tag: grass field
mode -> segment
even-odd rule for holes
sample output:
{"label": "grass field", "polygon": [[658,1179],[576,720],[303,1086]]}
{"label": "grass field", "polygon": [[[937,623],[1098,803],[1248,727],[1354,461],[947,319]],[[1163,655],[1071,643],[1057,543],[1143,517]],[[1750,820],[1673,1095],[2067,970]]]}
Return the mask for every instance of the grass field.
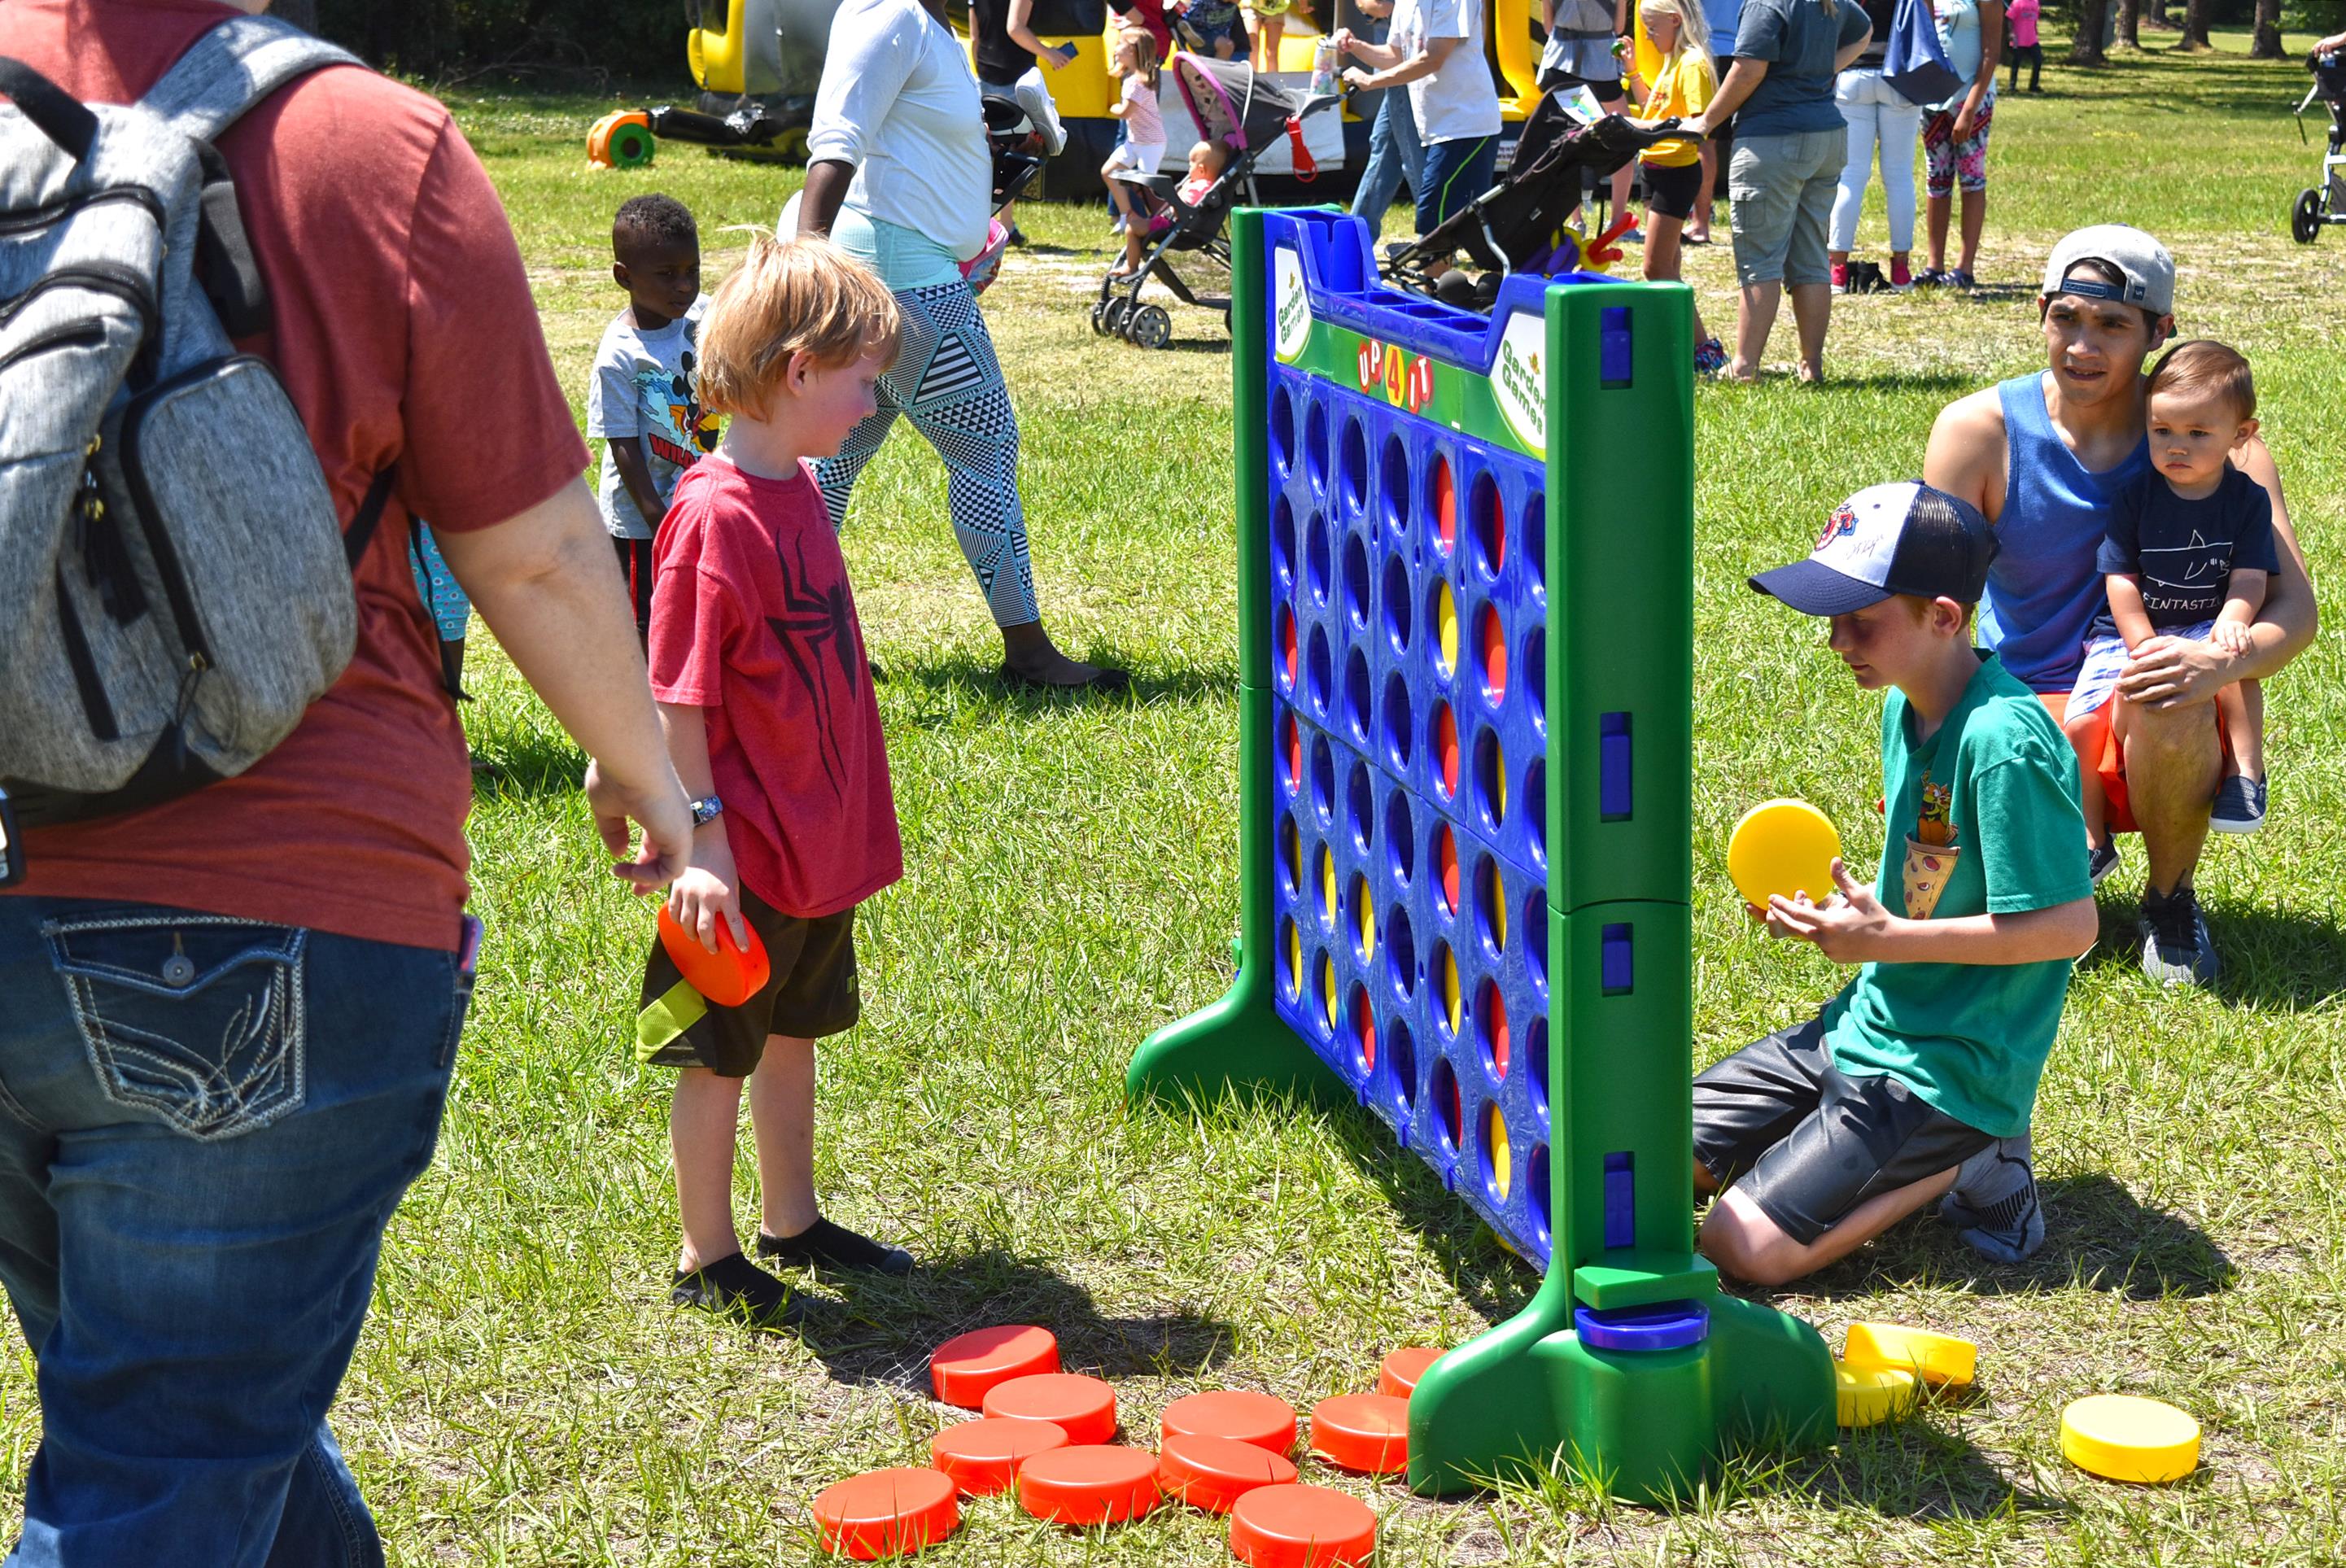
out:
{"label": "grass field", "polygon": [[[439,1159],[393,1225],[371,1319],[334,1420],[398,1563],[745,1564],[812,1561],[811,1493],[857,1469],[921,1461],[946,1411],[926,1400],[925,1353],[952,1332],[1005,1319],[1052,1326],[1070,1367],[1112,1377],[1135,1441],[1172,1398],[1209,1386],[1263,1388],[1298,1404],[1369,1386],[1384,1349],[1458,1342],[1515,1311],[1535,1282],[1362,1115],[1228,1107],[1199,1116],[1127,1112],[1122,1068],[1144,1035],[1221,993],[1237,908],[1229,364],[1219,321],[1177,311],[1178,351],[1153,356],[1089,332],[1083,290],[1107,256],[1100,209],[1027,207],[1034,237],[985,301],[1019,402],[1038,583],[1063,643],[1134,667],[1133,701],[1052,700],[1005,692],[990,676],[997,647],[950,536],[933,455],[902,432],[866,477],[846,536],[890,740],[909,875],[864,911],[865,1023],[827,1054],[820,1168],[833,1216],[913,1247],[924,1265],[911,1280],[836,1289],[805,1339],[749,1336],[666,1305],[674,1238],[662,1074],[636,1070],[626,1045],[649,916],[605,876],[576,787],[584,763],[489,645],[475,637],[475,907],[491,933]],[[2029,1266],[1989,1267],[1926,1219],[1775,1300],[1838,1339],[1851,1318],[1890,1318],[1965,1334],[1984,1345],[1978,1395],[1792,1462],[1735,1467],[1716,1492],[1668,1512],[1610,1505],[1571,1481],[1456,1502],[1341,1479],[1384,1515],[1382,1563],[2328,1563],[2346,1557],[2346,1247],[2341,873],[2346,873],[2346,632],[2334,627],[2271,688],[2274,820],[2260,838],[2216,843],[2199,881],[2228,971],[2210,994],[2159,993],[2130,962],[2139,848],[2104,893],[2104,942],[2081,965],[2035,1124],[2052,1232]],[[2286,119],[2307,78],[2225,36],[2216,57],[2133,56],[2089,77],[2053,65],[2043,98],[2006,98],[1996,116],[1989,245],[1977,294],[1852,299],[1836,310],[1827,389],[1698,390],[1696,930],[1698,1064],[1810,1010],[1839,982],[1816,953],[1754,938],[1722,876],[1726,827],[1755,799],[1799,793],[1830,810],[1866,866],[1879,857],[1874,699],[1855,693],[1807,623],[1749,595],[1744,575],[1799,554],[1844,492],[1917,472],[1932,414],[1952,396],[2039,362],[2028,294],[2052,238],[2077,222],[2123,219],[2158,231],[2179,256],[2184,326],[2246,351],[2318,579],[2346,583],[2346,412],[2337,361],[2346,234],[2292,246],[2285,217],[2316,163]],[[621,300],[607,276],[608,214],[625,194],[661,188],[698,211],[714,281],[796,177],[670,148],[648,173],[589,173],[580,146],[596,102],[464,93],[455,106],[510,205],[562,380],[582,404],[595,341]],[[998,1501],[978,1503],[938,1563],[1207,1564],[1229,1561],[1219,1522],[1178,1509],[1109,1533],[1062,1533]],[[2204,1469],[2159,1492],[2094,1481],[2061,1461],[2054,1423],[2069,1398],[2135,1390],[2183,1404],[2206,1428]],[[17,1473],[39,1433],[29,1356],[0,1364],[0,1441]],[[1706,311],[1730,320],[1725,245],[1689,253]],[[1878,194],[1860,249],[1882,245]]]}

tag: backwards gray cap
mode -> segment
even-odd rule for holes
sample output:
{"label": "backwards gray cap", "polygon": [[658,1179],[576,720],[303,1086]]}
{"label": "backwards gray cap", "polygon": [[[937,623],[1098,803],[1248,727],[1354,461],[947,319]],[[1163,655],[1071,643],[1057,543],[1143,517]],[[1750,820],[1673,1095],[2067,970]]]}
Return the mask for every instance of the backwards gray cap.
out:
{"label": "backwards gray cap", "polygon": [[[2176,268],[2170,253],[2152,236],[2130,226],[2106,223],[2077,229],[2064,237],[2055,247],[2046,265],[2042,293],[2048,298],[2066,292],[2138,306],[2159,317],[2172,314]],[[2114,285],[2092,277],[2071,279],[2067,276],[2079,263],[2090,260],[2105,261],[2120,272],[2124,283]]]}

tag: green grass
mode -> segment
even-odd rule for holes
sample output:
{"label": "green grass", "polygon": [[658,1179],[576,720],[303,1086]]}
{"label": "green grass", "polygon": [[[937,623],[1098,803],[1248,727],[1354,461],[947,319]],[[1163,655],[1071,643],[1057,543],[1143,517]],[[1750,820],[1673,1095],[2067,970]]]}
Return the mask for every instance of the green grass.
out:
{"label": "green grass", "polygon": [[[913,1247],[925,1265],[913,1280],[836,1290],[826,1327],[804,1340],[748,1337],[665,1305],[674,1238],[662,1075],[633,1067],[627,1036],[650,915],[605,877],[576,786],[583,763],[486,641],[476,639],[473,742],[490,763],[470,829],[489,945],[439,1156],[392,1227],[372,1313],[334,1420],[399,1563],[735,1564],[812,1561],[811,1494],[856,1469],[920,1461],[946,1412],[925,1399],[925,1351],[952,1332],[1001,1319],[1049,1324],[1072,1368],[1110,1375],[1137,1441],[1172,1397],[1223,1384],[1268,1390],[1299,1404],[1368,1386],[1386,1348],[1460,1340],[1514,1312],[1535,1282],[1362,1115],[1263,1109],[1128,1115],[1121,1072],[1139,1039],[1221,992],[1237,905],[1229,370],[1218,321],[1177,311],[1179,352],[1150,356],[1089,332],[1082,288],[1107,258],[1099,208],[1026,208],[1037,249],[1015,257],[986,305],[1020,403],[1038,583],[1062,640],[1135,667],[1138,700],[1099,704],[1007,695],[988,678],[996,646],[949,533],[934,457],[902,433],[869,473],[847,538],[891,745],[909,875],[865,911],[865,1023],[826,1053],[820,1170],[834,1216]],[[1612,1506],[1573,1481],[1440,1503],[1343,1479],[1385,1517],[1383,1563],[2330,1563],[2346,1555],[2341,1090],[2346,723],[2334,627],[2270,689],[2275,820],[2260,838],[2216,843],[2200,879],[2229,972],[2212,994],[2160,994],[2127,962],[2140,851],[2104,897],[2106,940],[2080,972],[2037,1113],[2051,1238],[2026,1268],[1989,1268],[1928,1221],[1776,1298],[1828,1333],[1862,1316],[1959,1331],[1984,1346],[1979,1394],[1794,1462],[1738,1462],[1714,1493],[1667,1512]],[[1813,1006],[1838,981],[1816,954],[1753,938],[1722,874],[1726,828],[1756,798],[1800,793],[1829,809],[1867,864],[1879,855],[1874,699],[1854,693],[1808,624],[1750,596],[1744,575],[1799,554],[1841,494],[1916,471],[1934,410],[2039,354],[2025,298],[2051,239],[2077,221],[2122,218],[2163,234],[2181,258],[2184,322],[2247,351],[2318,578],[2346,581],[2331,525],[2346,502],[2346,428],[2334,351],[2346,236],[2291,246],[2285,214],[2315,164],[2286,120],[2304,73],[2248,63],[2238,35],[2213,58],[2133,56],[2090,78],[2053,64],[2045,97],[2005,99],[1997,117],[1983,293],[1853,300],[1835,313],[1831,388],[1699,391],[1696,1059],[1704,1063]],[[726,225],[770,223],[795,177],[669,148],[648,174],[589,173],[580,146],[597,102],[465,93],[456,107],[510,205],[564,384],[582,398],[594,342],[613,311],[605,226],[624,194],[664,188],[699,214],[714,280],[741,248]],[[2193,1410],[2208,1435],[2199,1475],[2156,1492],[2096,1481],[2065,1466],[2054,1440],[2061,1404],[2097,1390],[2149,1392]],[[979,1503],[938,1563],[1209,1564],[1229,1561],[1218,1522],[1178,1510],[1113,1532],[1061,1533],[997,1501]],[[0,1366],[0,1463],[21,1465],[39,1431],[29,1359]],[[1725,246],[1689,253],[1706,309],[1725,321],[1731,275]]]}

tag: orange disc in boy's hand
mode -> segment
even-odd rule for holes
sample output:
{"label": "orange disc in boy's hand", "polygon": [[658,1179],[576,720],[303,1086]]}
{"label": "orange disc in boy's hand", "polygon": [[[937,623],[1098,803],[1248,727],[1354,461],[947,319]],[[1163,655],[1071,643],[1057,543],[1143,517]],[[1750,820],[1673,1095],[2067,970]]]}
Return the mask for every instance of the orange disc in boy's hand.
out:
{"label": "orange disc in boy's hand", "polygon": [[1805,891],[1812,901],[1821,903],[1837,891],[1831,874],[1831,862],[1841,854],[1841,842],[1832,822],[1816,807],[1799,799],[1781,799],[1766,801],[1748,811],[1732,829],[1726,859],[1730,879],[1748,904],[1765,910],[1771,895],[1791,896]]}
{"label": "orange disc in boy's hand", "polygon": [[740,1006],[764,987],[770,974],[770,958],[755,929],[744,924],[750,942],[746,951],[735,944],[729,923],[720,918],[718,922],[719,950],[713,953],[676,921],[663,903],[658,913],[658,932],[665,951],[688,984],[713,1004],[727,1007]]}

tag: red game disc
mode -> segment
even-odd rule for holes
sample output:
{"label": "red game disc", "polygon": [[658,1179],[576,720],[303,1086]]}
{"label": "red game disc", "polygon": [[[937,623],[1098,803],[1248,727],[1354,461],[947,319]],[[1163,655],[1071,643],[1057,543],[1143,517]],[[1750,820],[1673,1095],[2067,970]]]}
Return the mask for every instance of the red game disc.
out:
{"label": "red game disc", "polygon": [[985,1394],[981,1407],[987,1417],[1048,1421],[1063,1429],[1074,1444],[1081,1446],[1106,1444],[1115,1436],[1117,1423],[1114,1389],[1100,1379],[1078,1374],[1052,1373],[1020,1377],[998,1384]]}
{"label": "red game disc", "polygon": [[965,1409],[979,1409],[991,1388],[1015,1378],[1058,1371],[1059,1364],[1056,1337],[1040,1327],[1009,1325],[986,1328],[963,1334],[940,1345],[932,1357],[933,1386],[940,1401]]}
{"label": "red game disc", "polygon": [[1407,1400],[1381,1393],[1336,1396],[1315,1404],[1311,1419],[1311,1451],[1341,1469],[1364,1473],[1393,1473],[1406,1469],[1409,1418]]}
{"label": "red game disc", "polygon": [[1164,1410],[1161,1431],[1168,1441],[1178,1435],[1213,1436],[1245,1442],[1282,1456],[1292,1451],[1297,1434],[1297,1416],[1291,1406],[1270,1395],[1248,1390],[1226,1390],[1192,1395],[1176,1400]]}
{"label": "red game disc", "polygon": [[1369,1506],[1344,1493],[1320,1487],[1290,1484],[1266,1487],[1246,1493],[1232,1511],[1230,1546],[1234,1557],[1257,1568],[1319,1568],[1331,1564],[1366,1564],[1375,1551],[1377,1521]]}
{"label": "red game disc", "polygon": [[1025,1461],[1039,1453],[1069,1445],[1066,1431],[1052,1423],[1031,1420],[978,1420],[943,1430],[932,1441],[933,1466],[952,1479],[964,1495],[990,1496],[1008,1488]]}
{"label": "red game disc", "polygon": [[1407,1400],[1428,1367],[1444,1352],[1433,1348],[1413,1347],[1396,1349],[1386,1356],[1380,1366],[1379,1393]]}
{"label": "red game disc", "polygon": [[866,1472],[831,1485],[818,1494],[812,1503],[823,1549],[861,1562],[916,1553],[951,1535],[959,1526],[960,1515],[954,1482],[940,1471],[925,1469],[896,1468]]}
{"label": "red game disc", "polygon": [[1021,1467],[1017,1481],[1019,1503],[1031,1515],[1063,1525],[1087,1526],[1140,1518],[1153,1510],[1160,1499],[1157,1457],[1142,1450],[1118,1446],[1089,1445],[1057,1449],[1035,1455]]}
{"label": "red game disc", "polygon": [[1159,1457],[1158,1478],[1166,1495],[1209,1512],[1226,1513],[1247,1492],[1260,1487],[1295,1482],[1299,1472],[1293,1462],[1258,1445],[1227,1438],[1193,1434],[1177,1434],[1167,1437]]}
{"label": "red game disc", "polygon": [[675,920],[663,904],[658,915],[658,929],[664,949],[687,983],[706,1000],[722,1007],[739,1007],[763,988],[770,973],[770,959],[756,930],[744,925],[750,941],[746,950],[735,944],[729,924],[721,919],[718,922],[718,950],[713,953]]}

